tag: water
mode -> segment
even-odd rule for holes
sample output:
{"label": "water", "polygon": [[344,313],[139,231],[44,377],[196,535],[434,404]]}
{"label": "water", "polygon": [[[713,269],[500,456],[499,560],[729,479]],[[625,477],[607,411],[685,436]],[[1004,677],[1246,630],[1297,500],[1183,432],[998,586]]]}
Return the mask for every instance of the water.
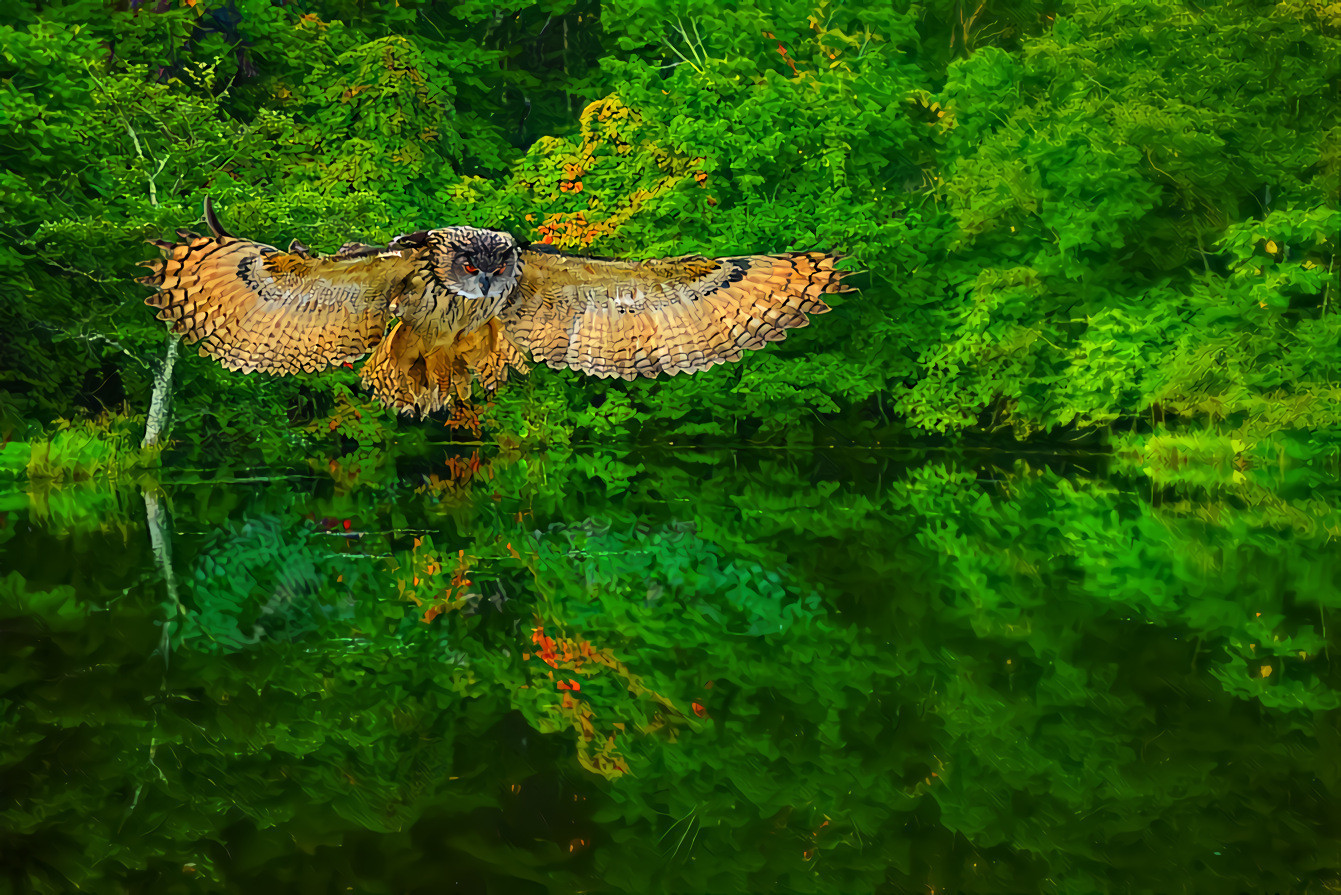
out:
{"label": "water", "polygon": [[420,458],[351,457],[288,476],[187,473],[0,493],[0,706],[0,880],[20,892],[690,892],[1333,891],[1341,882],[1341,684],[1330,653],[1341,595],[1341,489],[1332,470],[1242,464],[1160,472],[1102,457],[970,453],[673,451],[508,455],[440,447]]}

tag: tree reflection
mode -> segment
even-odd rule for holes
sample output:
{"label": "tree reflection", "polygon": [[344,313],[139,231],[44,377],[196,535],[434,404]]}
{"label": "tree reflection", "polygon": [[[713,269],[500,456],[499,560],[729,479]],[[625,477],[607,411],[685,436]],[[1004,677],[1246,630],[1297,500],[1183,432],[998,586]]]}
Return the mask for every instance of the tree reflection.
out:
{"label": "tree reflection", "polygon": [[[1341,593],[1330,532],[1338,529],[1336,481],[1324,472],[1241,469],[1239,478],[1165,477],[1153,489],[1138,471],[1082,471],[1065,460],[984,467],[957,456],[720,453],[487,455],[473,446],[435,460],[384,460],[350,487],[344,467],[319,477],[145,484],[145,521],[133,522],[122,498],[95,497],[117,517],[63,509],[80,490],[22,508],[7,498],[0,546],[9,558],[49,543],[52,563],[25,560],[0,586],[9,640],[3,769],[6,864],[19,889],[199,887],[290,890],[298,879],[399,891],[428,884],[632,891],[848,891],[1157,888],[1176,871],[1190,888],[1283,889],[1332,885],[1337,869],[1325,861],[1304,881],[1296,854],[1321,846],[1337,783],[1328,751],[1337,740],[1338,683],[1329,663],[1327,616]],[[153,659],[162,637],[171,640],[172,666]]]}

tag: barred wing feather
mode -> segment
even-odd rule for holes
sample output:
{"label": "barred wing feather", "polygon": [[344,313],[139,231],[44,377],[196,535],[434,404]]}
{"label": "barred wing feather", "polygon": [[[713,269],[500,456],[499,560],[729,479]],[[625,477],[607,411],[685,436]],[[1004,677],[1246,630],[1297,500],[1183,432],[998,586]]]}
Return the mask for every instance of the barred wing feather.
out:
{"label": "barred wing feather", "polygon": [[208,237],[178,230],[179,243],[155,242],[164,258],[143,263],[152,273],[139,281],[157,289],[145,302],[158,310],[157,316],[189,343],[199,343],[201,355],[214,357],[229,369],[247,372],[258,370],[279,375],[314,371],[360,359],[383,339],[393,301],[417,268],[417,251],[381,251],[364,246],[335,256],[317,257],[302,249],[285,253],[270,246],[218,232]]}
{"label": "barred wing feather", "polygon": [[573,368],[601,378],[687,374],[739,359],[744,350],[762,348],[766,343],[784,338],[788,329],[808,325],[807,315],[828,312],[823,296],[852,290],[839,282],[848,271],[836,269],[834,255],[816,252],[709,259],[695,255],[636,262],[566,256],[532,248],[523,252],[523,272],[515,297],[500,316],[511,338],[552,369]]}

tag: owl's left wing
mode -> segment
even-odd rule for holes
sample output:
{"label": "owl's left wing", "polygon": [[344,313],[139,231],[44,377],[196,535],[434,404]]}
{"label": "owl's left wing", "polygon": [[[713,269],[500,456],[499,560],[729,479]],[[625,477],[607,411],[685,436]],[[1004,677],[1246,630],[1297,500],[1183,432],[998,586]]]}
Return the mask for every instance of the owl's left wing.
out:
{"label": "owl's left wing", "polygon": [[179,229],[177,243],[154,241],[165,257],[144,263],[152,273],[139,281],[157,290],[145,300],[171,329],[232,370],[269,372],[277,375],[316,371],[364,357],[383,337],[396,298],[405,290],[421,265],[422,247],[380,249],[349,243],[333,256],[316,256],[297,242],[285,253],[267,245],[233,236],[222,229],[207,201],[206,218],[212,232],[207,237]]}
{"label": "owl's left wing", "polygon": [[532,247],[522,252],[523,270],[514,296],[500,317],[512,339],[551,368],[573,368],[601,378],[697,372],[741,357],[742,352],[784,338],[788,329],[808,325],[807,315],[828,312],[823,295],[853,291],[839,281],[848,272],[835,267],[836,256],[818,252],[747,256],[710,259],[695,255],[644,261],[623,261],[568,256]]}

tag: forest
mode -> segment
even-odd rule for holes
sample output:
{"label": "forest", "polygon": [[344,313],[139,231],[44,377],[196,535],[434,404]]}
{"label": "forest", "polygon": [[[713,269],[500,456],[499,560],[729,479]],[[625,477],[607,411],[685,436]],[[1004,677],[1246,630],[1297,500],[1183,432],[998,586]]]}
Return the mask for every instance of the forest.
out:
{"label": "forest", "polygon": [[[91,448],[66,450],[69,463],[158,463],[128,454],[170,344],[134,280],[153,240],[200,224],[202,199],[210,195],[234,232],[280,246],[295,238],[327,252],[352,239],[380,245],[399,232],[458,223],[502,229],[570,252],[635,257],[822,249],[844,253],[859,290],[786,342],[705,375],[612,383],[544,369],[464,409],[492,441],[527,443],[846,443],[985,437],[1104,443],[1119,435],[1208,428],[1253,443],[1273,432],[1333,430],[1341,412],[1337,243],[1341,225],[1341,18],[1322,0],[1191,5],[1174,1],[971,3],[948,0],[878,9],[839,3],[720,4],[399,2],[120,2],[8,3],[0,40],[3,188],[0,410],[7,469],[32,462],[22,445],[80,427]],[[194,462],[301,462],[315,437],[365,443],[370,431],[408,428],[364,397],[351,370],[285,378],[231,374],[185,348],[175,373],[171,451]]]}
{"label": "forest", "polygon": [[[665,892],[1337,892],[1341,664],[1331,661],[1341,600],[1341,7],[1329,0],[895,0],[891,3],[826,0],[0,0],[0,893],[133,892]],[[321,252],[456,223],[500,230],[571,254],[642,258],[821,250],[838,254],[854,289],[780,343],[695,375],[610,381],[540,366],[445,413],[410,420],[372,401],[351,367],[283,377],[231,372],[168,335],[136,277],[179,228],[202,231],[206,197],[232,232],[282,248],[295,238]],[[154,394],[171,399],[167,437],[145,443]]]}

